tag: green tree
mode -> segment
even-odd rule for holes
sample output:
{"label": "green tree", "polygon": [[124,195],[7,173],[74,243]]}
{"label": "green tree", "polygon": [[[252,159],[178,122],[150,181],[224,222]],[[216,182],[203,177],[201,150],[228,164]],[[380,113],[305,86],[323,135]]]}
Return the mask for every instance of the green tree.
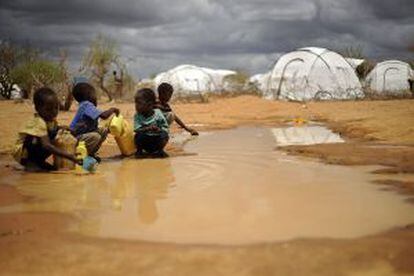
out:
{"label": "green tree", "polygon": [[[2,89],[0,89],[1,95],[5,98],[10,98],[13,84],[18,84],[18,80],[13,79],[13,72],[15,68],[23,64],[34,62],[35,60],[39,59],[40,51],[34,48],[29,45],[21,46],[16,45],[9,41],[4,41],[0,43],[0,82]],[[27,97],[30,95],[26,95]]]}
{"label": "green tree", "polygon": [[51,61],[45,60],[36,60],[31,62],[26,62],[19,65],[12,69],[10,75],[14,82],[23,88],[27,90],[30,96],[35,89],[45,86],[53,87],[58,84],[64,82],[65,78],[65,73],[59,65]]}
{"label": "green tree", "polygon": [[106,95],[109,101],[113,101],[113,95],[110,89],[106,85],[106,80],[107,76],[111,69],[111,67],[116,66],[119,62],[118,47],[115,41],[102,35],[98,35],[91,43],[83,59],[82,64],[82,70],[86,71],[90,74],[91,78],[97,85]]}

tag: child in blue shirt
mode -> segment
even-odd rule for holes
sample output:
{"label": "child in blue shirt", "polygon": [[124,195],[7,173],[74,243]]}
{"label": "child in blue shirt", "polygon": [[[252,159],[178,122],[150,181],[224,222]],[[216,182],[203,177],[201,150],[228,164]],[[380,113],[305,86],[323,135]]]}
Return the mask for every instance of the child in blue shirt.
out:
{"label": "child in blue shirt", "polygon": [[135,101],[136,113],[134,118],[135,143],[137,148],[136,157],[141,158],[145,157],[145,153],[149,154],[152,157],[164,158],[169,156],[164,150],[164,149],[169,139],[169,126],[164,116],[160,110],[154,108],[156,101],[156,97],[154,91],[148,88],[145,88],[138,91],[135,96]]}
{"label": "child in blue shirt", "polygon": [[74,87],[72,91],[73,96],[79,104],[78,109],[69,127],[73,135],[80,141],[84,141],[89,155],[95,157],[99,162],[99,157],[95,156],[97,152],[106,138],[108,133],[108,128],[98,128],[98,122],[99,118],[103,119],[107,119],[113,114],[119,115],[120,111],[116,108],[111,108],[105,111],[102,111],[97,108],[97,96],[94,87],[87,83],[77,83]]}

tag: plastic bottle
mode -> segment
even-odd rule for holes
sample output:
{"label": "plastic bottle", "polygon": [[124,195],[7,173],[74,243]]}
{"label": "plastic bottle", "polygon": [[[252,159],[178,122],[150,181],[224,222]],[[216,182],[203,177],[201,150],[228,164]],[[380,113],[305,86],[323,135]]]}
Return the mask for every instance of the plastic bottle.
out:
{"label": "plastic bottle", "polygon": [[109,125],[109,129],[111,133],[114,137],[117,144],[123,156],[129,156],[135,153],[136,149],[134,139],[134,133],[132,127],[128,123],[121,115],[117,116],[114,116],[111,121]]}
{"label": "plastic bottle", "polygon": [[[78,144],[78,146],[76,148],[76,155],[77,159],[79,159],[84,160],[87,156],[88,154],[85,142],[84,141],[80,141]],[[84,172],[83,169],[84,168],[80,165],[76,164],[76,173],[80,173],[80,174]]]}
{"label": "plastic bottle", "polygon": [[[75,154],[76,148],[77,139],[74,137],[72,135],[69,131],[65,130],[59,130],[55,140],[55,146],[62,150],[63,150],[70,154]],[[54,156],[54,163],[55,167],[59,170],[73,170],[75,167],[75,163],[69,160],[59,156],[55,155]]]}
{"label": "plastic bottle", "polygon": [[119,116],[113,116],[109,124],[109,130],[111,134],[115,137],[117,137],[121,136],[124,130],[123,129],[123,122],[124,120],[122,115],[117,115]]}

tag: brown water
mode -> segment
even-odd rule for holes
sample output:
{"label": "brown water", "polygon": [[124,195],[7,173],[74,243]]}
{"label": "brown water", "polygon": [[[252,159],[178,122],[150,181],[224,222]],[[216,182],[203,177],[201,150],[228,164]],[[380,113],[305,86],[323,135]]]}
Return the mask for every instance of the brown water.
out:
{"label": "brown water", "polygon": [[2,181],[15,185],[22,193],[37,198],[28,203],[0,208],[0,212],[23,211],[58,211],[72,214],[78,218],[70,230],[93,236],[182,243],[239,244],[285,240],[303,237],[353,238],[375,233],[414,222],[414,206],[405,201],[405,197],[392,192],[383,191],[380,186],[370,184],[370,180],[381,179],[381,176],[367,173],[371,168],[363,168],[327,165],[314,161],[288,156],[275,150],[275,139],[270,129],[256,128],[240,128],[236,129],[204,134],[186,144],[185,150],[198,155],[158,160],[116,160],[104,162],[99,168],[98,174],[87,176],[77,176],[70,174],[34,174],[18,173]]}

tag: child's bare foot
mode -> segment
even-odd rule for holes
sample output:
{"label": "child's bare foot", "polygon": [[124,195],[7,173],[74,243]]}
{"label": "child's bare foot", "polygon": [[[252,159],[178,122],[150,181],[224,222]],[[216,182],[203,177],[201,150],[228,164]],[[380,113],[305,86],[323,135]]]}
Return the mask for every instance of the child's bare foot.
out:
{"label": "child's bare foot", "polygon": [[156,152],[155,152],[151,154],[151,157],[156,158],[166,158],[170,156],[163,150],[161,150]]}
{"label": "child's bare foot", "polygon": [[141,150],[138,150],[135,154],[135,158],[140,159],[147,158],[148,156],[149,155],[145,153]]}
{"label": "child's bare foot", "polygon": [[44,172],[55,171],[56,169],[54,166],[46,162],[41,163],[43,164],[39,164],[32,162],[28,162],[25,166],[25,171],[30,172]]}
{"label": "child's bare foot", "polygon": [[99,156],[95,154],[96,155],[91,155],[91,157],[92,157],[98,162],[96,163],[101,163],[102,160],[100,156],[99,158]]}
{"label": "child's bare foot", "polygon": [[199,134],[196,130],[189,128],[191,129],[187,129],[188,132],[193,136],[198,136]]}

